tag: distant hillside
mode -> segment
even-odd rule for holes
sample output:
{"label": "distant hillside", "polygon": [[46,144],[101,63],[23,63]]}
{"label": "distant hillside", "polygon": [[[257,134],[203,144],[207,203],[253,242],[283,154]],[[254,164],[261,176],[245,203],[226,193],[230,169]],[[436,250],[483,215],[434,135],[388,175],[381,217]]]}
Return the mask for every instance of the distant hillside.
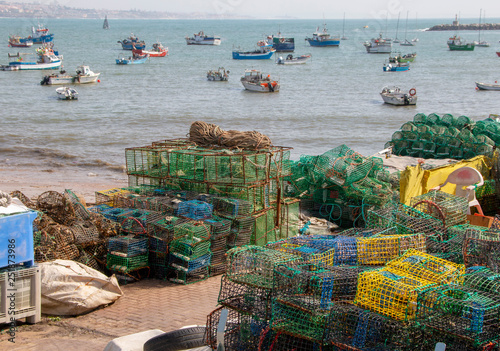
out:
{"label": "distant hillside", "polygon": [[457,25],[451,24],[444,24],[436,25],[426,30],[429,31],[435,31],[468,30],[500,30],[500,23],[493,24],[491,23],[481,23],[481,25],[475,23],[473,24],[461,24]]}
{"label": "distant hillside", "polygon": [[68,18],[103,19],[106,14],[109,19],[221,19],[228,18],[232,19],[241,18],[249,18],[251,17],[229,15],[225,14],[213,14],[196,12],[190,13],[178,13],[154,11],[128,10],[130,11],[99,9],[91,9],[73,8],[59,5],[56,1],[49,4],[19,3],[0,1],[0,18],[14,18],[18,17],[27,18]]}

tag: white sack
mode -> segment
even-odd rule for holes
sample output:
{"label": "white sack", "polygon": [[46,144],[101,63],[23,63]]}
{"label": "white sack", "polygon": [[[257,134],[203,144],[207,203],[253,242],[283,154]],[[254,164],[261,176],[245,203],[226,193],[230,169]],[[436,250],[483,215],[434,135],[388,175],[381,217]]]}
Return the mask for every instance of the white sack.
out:
{"label": "white sack", "polygon": [[57,260],[50,262],[38,263],[41,270],[41,295],[42,313],[53,315],[80,315],[91,311],[102,305],[105,305],[113,302],[123,295],[115,276],[108,277],[100,272],[81,263],[69,260]]}

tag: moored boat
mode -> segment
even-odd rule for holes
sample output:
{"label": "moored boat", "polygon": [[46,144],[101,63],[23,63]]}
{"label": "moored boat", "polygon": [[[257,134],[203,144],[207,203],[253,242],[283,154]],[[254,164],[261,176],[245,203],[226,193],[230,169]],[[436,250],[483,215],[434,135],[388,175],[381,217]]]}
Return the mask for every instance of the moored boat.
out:
{"label": "moored boat", "polygon": [[66,87],[59,87],[61,88],[57,88],[56,91],[58,98],[62,100],[77,100],[78,98],[78,93],[74,88]]}
{"label": "moored boat", "polygon": [[121,57],[123,58],[116,59],[116,64],[124,65],[131,64],[142,64],[146,62],[149,57],[148,53],[143,55],[134,55],[127,58]]}
{"label": "moored boat", "polygon": [[246,51],[236,50],[232,51],[232,58],[237,60],[248,59],[270,59],[276,50],[271,45],[264,41],[259,41],[257,44],[259,49],[252,51]]}
{"label": "moored boat", "polygon": [[314,33],[312,37],[307,37],[305,40],[311,45],[309,46],[318,47],[339,46],[340,44],[340,38],[332,38],[330,34],[329,35],[326,26],[326,24],[323,25],[323,29],[320,33],[319,28],[319,26]]}
{"label": "moored boat", "polygon": [[480,82],[475,82],[476,86],[478,90],[491,90],[500,91],[500,84],[497,84],[496,80],[495,83],[495,84],[484,83]]}
{"label": "moored boat", "polygon": [[140,41],[132,32],[130,37],[118,42],[122,45],[122,49],[124,50],[145,49],[145,43],[144,41]]}
{"label": "moored boat", "polygon": [[50,31],[47,28],[43,27],[39,24],[37,29],[36,30],[34,26],[32,26],[32,34],[25,38],[19,37],[19,42],[22,43],[31,42],[34,44],[39,44],[48,43],[52,41],[55,35],[47,33]]}
{"label": "moored boat", "polygon": [[390,72],[407,71],[409,70],[409,66],[410,66],[408,62],[399,62],[395,61],[397,62],[385,62],[383,66],[383,71],[386,72]]}
{"label": "moored boat", "polygon": [[149,57],[164,57],[169,54],[168,53],[168,47],[164,47],[161,43],[157,42],[152,45],[152,50],[134,49],[132,50],[133,54],[141,55],[145,54],[149,54]]}
{"label": "moored boat", "polygon": [[280,86],[279,81],[271,79],[270,75],[264,76],[263,75],[260,70],[245,70],[245,74],[241,78],[240,80],[245,89],[251,91],[265,93],[279,92]]}
{"label": "moored boat", "polygon": [[276,52],[293,52],[295,48],[294,39],[295,38],[283,37],[279,31],[275,37],[275,35],[271,35],[267,37],[267,42],[272,45]]}
{"label": "moored boat", "polygon": [[191,37],[186,36],[185,38],[187,43],[187,45],[220,45],[221,43],[221,38],[218,36],[211,36],[205,35],[203,31],[198,32],[200,33],[194,34],[193,33],[193,37]]}
{"label": "moored boat", "polygon": [[499,58],[500,56],[500,51],[497,51],[496,53]]}
{"label": "moored boat", "polygon": [[62,63],[62,56],[57,55],[49,44],[45,44],[45,45],[37,49],[36,53],[37,57],[37,61],[25,61],[23,55],[17,52],[17,55],[13,55],[9,54],[9,57],[17,57],[17,60],[9,63],[10,66],[14,66],[21,70],[35,70],[52,69],[56,69],[60,67]]}
{"label": "moored boat", "polygon": [[365,47],[367,51],[367,53],[391,53],[392,49],[392,41],[387,39],[382,38],[382,34],[380,34],[378,38],[373,38],[369,41],[368,41],[363,44]]}
{"label": "moored boat", "polygon": [[454,36],[449,38],[447,42],[447,44],[449,48],[449,50],[454,51],[473,51],[475,46],[474,43],[468,43],[463,40],[459,37],[459,36],[455,35]]}
{"label": "moored boat", "polygon": [[103,29],[108,29],[110,28],[109,23],[107,17],[107,15],[105,15],[105,17],[103,25]]}
{"label": "moored boat", "polygon": [[311,58],[311,54],[298,56],[294,57],[291,53],[284,58],[281,55],[276,61],[276,63],[279,64],[287,65],[304,64]]}
{"label": "moored boat", "polygon": [[95,73],[90,70],[89,66],[83,65],[77,67],[76,71],[76,75],[68,75],[65,71],[61,70],[59,74],[53,74],[45,76],[40,83],[42,85],[48,85],[71,84],[80,84],[95,83],[98,79],[100,73]]}
{"label": "moored boat", "polygon": [[392,63],[400,62],[402,63],[409,62],[413,62],[415,59],[417,55],[416,53],[405,54],[403,55],[399,53],[398,53],[393,56],[389,56],[389,62]]}
{"label": "moored boat", "polygon": [[403,93],[399,87],[384,87],[380,94],[382,98],[385,103],[397,106],[416,105],[417,101],[416,89],[414,88],[410,89],[408,93]]}
{"label": "moored boat", "polygon": [[9,44],[7,44],[11,47],[30,47],[33,45],[33,41],[29,40],[21,42],[21,37],[19,36],[10,36],[9,39]]}
{"label": "moored boat", "polygon": [[212,81],[228,81],[229,74],[230,72],[229,70],[225,70],[224,67],[220,67],[216,70],[209,70],[207,73],[207,80]]}

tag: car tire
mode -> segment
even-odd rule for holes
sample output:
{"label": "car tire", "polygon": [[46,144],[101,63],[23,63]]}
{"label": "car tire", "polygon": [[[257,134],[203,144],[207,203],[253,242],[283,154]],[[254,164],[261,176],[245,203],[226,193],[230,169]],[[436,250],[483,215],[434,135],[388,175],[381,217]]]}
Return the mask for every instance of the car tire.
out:
{"label": "car tire", "polygon": [[187,327],[153,337],[146,342],[143,347],[143,351],[173,351],[184,350],[201,347],[206,345],[205,340],[205,335],[206,327]]}

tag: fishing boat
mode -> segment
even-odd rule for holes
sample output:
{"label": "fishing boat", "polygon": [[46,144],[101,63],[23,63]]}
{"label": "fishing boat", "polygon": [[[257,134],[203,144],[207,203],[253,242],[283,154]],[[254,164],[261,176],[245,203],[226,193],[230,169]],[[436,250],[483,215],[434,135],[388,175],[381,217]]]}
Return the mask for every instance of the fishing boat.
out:
{"label": "fishing boat", "polygon": [[313,33],[313,36],[309,38],[309,37],[305,39],[310,45],[311,46],[316,47],[320,47],[339,46],[340,44],[340,38],[332,38],[330,34],[329,35],[326,26],[324,22],[323,29],[320,33],[319,28],[320,27],[317,27],[316,32]]}
{"label": "fishing boat", "polygon": [[397,54],[393,56],[389,56],[389,61],[390,63],[399,62],[413,62],[415,59],[417,55],[416,53],[412,53],[401,55],[403,54],[398,53]]}
{"label": "fishing boat", "polygon": [[368,43],[368,41],[363,44],[365,47],[368,53],[391,53],[392,49],[392,41],[382,38],[382,33],[381,35],[380,33],[378,38],[372,38]]}
{"label": "fishing boat", "polygon": [[67,71],[61,70],[59,74],[51,74],[44,77],[40,83],[42,85],[48,85],[71,84],[82,84],[93,83],[97,82],[100,73],[95,73],[90,70],[89,66],[82,65],[77,67],[76,71],[76,75],[70,75],[65,73]]}
{"label": "fishing boat", "polygon": [[161,43],[157,42],[152,45],[152,49],[148,50],[138,49],[134,49],[132,50],[133,54],[141,55],[145,54],[149,54],[149,57],[164,57],[169,54],[168,53],[168,47],[164,47]]}
{"label": "fishing boat", "polygon": [[30,40],[21,42],[21,37],[19,36],[10,36],[9,38],[9,42],[8,46],[13,47],[30,47],[33,45],[33,41]]}
{"label": "fishing boat", "polygon": [[36,53],[37,57],[37,61],[26,61],[23,57],[31,54],[22,54],[18,52],[17,54],[7,54],[11,58],[15,57],[17,60],[9,63],[10,66],[14,66],[18,68],[17,70],[37,70],[52,69],[56,69],[60,67],[62,63],[62,56],[56,54],[50,45],[45,45],[37,49]]}
{"label": "fishing boat", "polygon": [[144,41],[140,41],[132,32],[130,37],[118,42],[122,45],[122,49],[124,50],[145,49],[145,43]]}
{"label": "fishing boat", "polygon": [[218,36],[211,36],[205,35],[203,31],[198,32],[200,33],[194,34],[193,33],[193,37],[191,37],[186,36],[185,38],[187,43],[187,45],[220,45],[221,43],[221,38]]}
{"label": "fishing boat", "polygon": [[263,76],[260,70],[245,70],[245,74],[241,78],[240,80],[245,89],[256,92],[267,93],[279,92],[280,86],[278,81],[271,79],[270,75]]}
{"label": "fishing boat", "polygon": [[497,81],[495,81],[495,84],[483,83],[479,82],[475,82],[478,91],[479,90],[493,90],[500,91],[500,84],[497,84]]}
{"label": "fishing boat", "polygon": [[414,88],[410,89],[408,93],[403,93],[399,87],[384,87],[380,94],[384,102],[385,103],[397,106],[416,105],[417,101],[416,89]]}
{"label": "fishing boat", "polygon": [[500,56],[500,51],[497,51],[496,53],[499,58]]}
{"label": "fishing boat", "polygon": [[304,64],[311,58],[311,54],[302,55],[294,57],[292,54],[288,54],[284,59],[281,55],[276,61],[277,64],[289,65]]}
{"label": "fishing boat", "polygon": [[294,39],[295,38],[283,37],[280,31],[278,31],[277,35],[271,35],[267,37],[267,42],[272,45],[276,52],[293,52],[295,48]]}
{"label": "fishing boat", "polygon": [[78,98],[78,93],[74,88],[66,87],[59,87],[61,88],[57,88],[56,91],[58,98],[62,100],[77,100]]}
{"label": "fishing boat", "polygon": [[134,55],[127,58],[123,58],[116,59],[116,64],[124,65],[133,64],[142,64],[146,62],[149,57],[148,53],[143,55]]}
{"label": "fishing boat", "polygon": [[276,50],[269,44],[266,41],[262,40],[257,43],[258,49],[253,51],[246,51],[236,50],[232,51],[232,58],[237,60],[248,59],[270,59]]}
{"label": "fishing boat", "polygon": [[385,62],[383,66],[383,71],[386,72],[391,72],[408,71],[410,66],[408,62]]}
{"label": "fishing boat", "polygon": [[473,51],[475,46],[474,43],[468,43],[462,40],[459,36],[455,35],[454,36],[449,38],[447,42],[447,44],[449,48],[449,50],[454,51]]}
{"label": "fishing boat", "polygon": [[31,42],[34,44],[39,44],[48,43],[52,41],[54,37],[54,35],[48,33],[49,30],[47,28],[43,27],[39,24],[37,29],[33,25],[32,28],[32,34],[25,38],[19,38],[20,43]]}
{"label": "fishing boat", "polygon": [[228,81],[229,74],[230,72],[229,70],[225,70],[224,67],[220,67],[216,70],[209,70],[207,73],[207,80],[212,81]]}
{"label": "fishing boat", "polygon": [[108,29],[110,28],[109,25],[107,17],[107,15],[105,15],[105,17],[103,25],[103,29]]}
{"label": "fishing boat", "polygon": [[478,47],[489,47],[490,45],[490,43],[481,39],[481,15],[482,9],[480,9],[479,23],[478,30],[478,41],[474,41],[474,45]]}

